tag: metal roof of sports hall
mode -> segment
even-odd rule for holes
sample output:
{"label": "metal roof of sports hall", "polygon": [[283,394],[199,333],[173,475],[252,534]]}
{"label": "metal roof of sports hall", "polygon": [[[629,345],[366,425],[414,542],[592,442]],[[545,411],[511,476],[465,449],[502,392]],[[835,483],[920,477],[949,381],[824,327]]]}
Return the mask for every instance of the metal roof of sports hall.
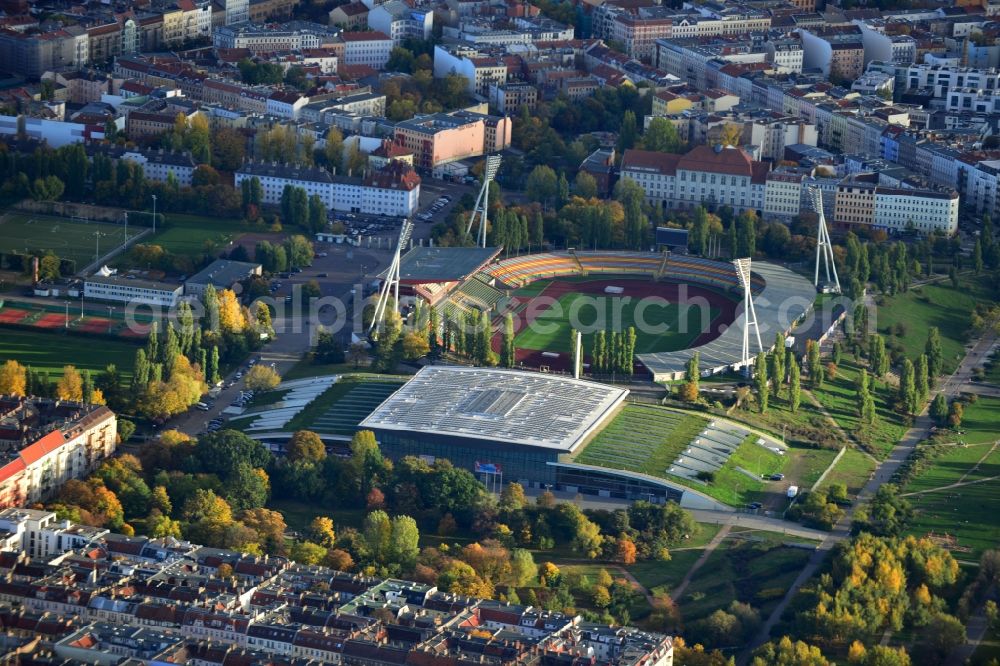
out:
{"label": "metal roof of sports hall", "polygon": [[628,394],[628,390],[573,378],[545,373],[483,368],[427,366],[387,399],[360,424],[360,428],[391,430],[467,438],[537,447],[569,453],[601,426]]}

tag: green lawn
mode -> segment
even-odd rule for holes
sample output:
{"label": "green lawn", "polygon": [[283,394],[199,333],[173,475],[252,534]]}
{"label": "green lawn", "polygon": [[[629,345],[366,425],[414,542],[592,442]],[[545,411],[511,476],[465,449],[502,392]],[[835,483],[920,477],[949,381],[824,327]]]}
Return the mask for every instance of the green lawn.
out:
{"label": "green lawn", "polygon": [[887,304],[878,308],[876,327],[879,332],[886,333],[894,330],[897,325],[902,325],[905,333],[900,337],[892,335],[887,338],[887,344],[900,343],[909,358],[914,359],[924,351],[929,328],[935,326],[939,328],[942,340],[943,361],[943,371],[948,374],[954,371],[964,353],[964,347],[971,329],[970,316],[976,303],[991,301],[981,278],[964,278],[957,289],[945,282],[913,288],[907,292],[886,298]]}
{"label": "green lawn", "polygon": [[102,371],[108,364],[114,363],[124,379],[131,378],[137,344],[105,338],[98,339],[47,331],[33,331],[5,328],[0,331],[0,362],[12,359],[35,370],[49,372],[52,379],[62,376],[62,367],[70,363],[81,370],[88,369],[94,372]]}
{"label": "green lawn", "polygon": [[973,444],[1000,440],[1000,398],[992,397],[981,397],[973,404],[965,404],[964,409],[964,415],[959,429],[963,434],[957,437],[968,444]]}
{"label": "green lawn", "polygon": [[789,459],[784,471],[787,478],[802,488],[809,488],[815,483],[832,462],[837,452],[830,449],[817,449],[805,448],[793,445],[789,449],[787,455]]}
{"label": "green lawn", "polygon": [[[9,212],[0,217],[0,253],[20,253],[50,250],[61,258],[74,261],[78,271],[95,260],[97,250],[103,255],[125,242],[125,225],[93,221],[89,222],[75,221],[70,218],[18,212]],[[134,230],[129,236],[139,232]]]}
{"label": "green lawn", "polygon": [[280,512],[283,516],[289,529],[301,532],[305,531],[312,520],[318,516],[326,516],[332,518],[336,530],[340,530],[346,527],[361,528],[365,512],[361,509],[340,509],[319,507],[292,500],[274,500],[269,503],[267,508]]}
{"label": "green lawn", "polygon": [[696,574],[680,599],[674,600],[679,603],[682,616],[687,624],[704,618],[718,609],[727,607],[734,600],[745,602],[758,609],[765,618],[778,603],[810,556],[811,551],[807,549],[783,547],[768,541],[761,543],[726,541],[713,553],[705,564]]}
{"label": "green lawn", "polygon": [[194,255],[224,247],[248,230],[240,219],[226,219],[170,213],[165,215],[166,227],[146,242],[159,245],[169,252],[182,255]]}
{"label": "green lawn", "polygon": [[639,472],[662,477],[675,458],[707,424],[705,418],[654,406],[638,405],[626,405],[605,428],[580,451],[573,461],[585,464]]}
{"label": "green lawn", "polygon": [[[933,532],[938,535],[947,534],[954,536],[960,548],[970,548],[971,552],[953,552],[960,560],[978,560],[984,549],[995,548],[1000,539],[1000,525],[995,518],[1000,512],[1000,493],[996,491],[998,482],[994,480],[910,496],[906,498],[913,504],[916,514],[909,526],[910,533],[920,536]],[[929,467],[917,475],[902,491],[909,493],[937,488],[958,482],[963,479],[967,482],[1000,475],[1000,448],[991,450],[992,443],[966,446],[955,446],[937,457]],[[980,467],[975,471],[971,470],[978,462]]]}
{"label": "green lawn", "polygon": [[873,454],[881,458],[886,456],[907,431],[901,416],[890,408],[894,398],[894,389],[889,388],[884,382],[874,380],[874,392],[877,415],[876,423],[872,426],[866,426],[862,429],[857,411],[855,386],[859,372],[858,366],[852,361],[845,357],[838,368],[837,376],[833,381],[825,380],[823,386],[812,391],[819,401],[843,429],[870,445]]}
{"label": "green lawn", "polygon": [[856,449],[849,448],[825,478],[819,489],[824,489],[835,483],[844,483],[850,495],[856,495],[868,480],[876,465],[873,460],[862,452]]}
{"label": "green lawn", "polygon": [[[617,297],[596,296],[589,294],[568,293],[560,296],[555,304],[537,315],[534,320],[515,336],[515,347],[522,349],[571,353],[572,329],[570,323],[572,317],[580,328],[592,327],[598,320],[598,312],[602,313],[601,319],[612,323],[612,313],[621,306],[621,331],[635,325],[636,305],[642,301],[634,299],[627,302]],[[647,307],[640,315],[647,326],[667,325],[666,333],[657,334],[645,333],[637,326],[636,354],[672,351],[688,348],[702,331],[702,307],[687,307],[687,321],[682,327],[680,306],[672,304],[662,307]],[[582,342],[585,355],[589,354],[593,347],[593,333],[584,333]],[[717,308],[710,308],[708,321],[714,321],[720,312]]]}
{"label": "green lawn", "polygon": [[[684,480],[685,484],[695,488],[720,501],[733,506],[739,506],[752,501],[763,499],[762,495],[768,487],[768,482],[761,480],[761,475],[765,474],[769,475],[783,471],[788,459],[787,455],[783,456],[755,443],[758,436],[751,433],[740,445],[715,474],[712,482],[704,485]],[[751,472],[756,478],[751,477],[739,471],[738,467]],[[680,481],[680,477],[670,477]]]}

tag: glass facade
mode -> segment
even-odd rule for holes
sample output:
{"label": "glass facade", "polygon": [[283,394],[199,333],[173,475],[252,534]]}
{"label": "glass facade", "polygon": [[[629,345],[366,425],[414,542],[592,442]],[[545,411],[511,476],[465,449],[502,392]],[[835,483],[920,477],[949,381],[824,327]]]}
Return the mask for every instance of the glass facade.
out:
{"label": "glass facade", "polygon": [[[392,459],[413,456],[448,459],[457,467],[474,472],[476,463],[498,465],[502,471],[502,483],[517,481],[530,488],[549,487],[553,489],[595,496],[629,500],[644,500],[660,503],[671,501],[679,502],[684,489],[669,484],[639,477],[621,471],[590,469],[559,462],[559,451],[452,436],[436,436],[423,433],[374,429],[383,454]],[[488,485],[498,480],[486,474],[476,474],[478,479]]]}

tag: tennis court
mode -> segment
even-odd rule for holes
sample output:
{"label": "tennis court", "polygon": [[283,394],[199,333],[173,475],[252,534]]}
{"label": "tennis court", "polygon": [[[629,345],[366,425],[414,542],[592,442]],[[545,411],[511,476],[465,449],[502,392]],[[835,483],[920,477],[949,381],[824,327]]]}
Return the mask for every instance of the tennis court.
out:
{"label": "tennis court", "polygon": [[51,251],[60,258],[75,262],[77,272],[95,260],[97,250],[103,255],[125,243],[125,225],[85,220],[81,218],[69,218],[17,212],[9,212],[0,217],[0,253],[32,254],[38,252]]}

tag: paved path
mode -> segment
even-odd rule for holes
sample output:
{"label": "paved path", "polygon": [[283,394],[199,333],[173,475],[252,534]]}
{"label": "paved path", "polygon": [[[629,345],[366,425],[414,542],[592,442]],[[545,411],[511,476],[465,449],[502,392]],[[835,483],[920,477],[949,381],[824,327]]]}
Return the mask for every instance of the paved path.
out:
{"label": "paved path", "polygon": [[702,555],[694,563],[674,590],[671,591],[671,596],[675,601],[681,598],[684,592],[688,586],[694,575],[705,563],[713,552],[729,533],[732,525],[726,523],[706,546]]}
{"label": "paved path", "polygon": [[[965,621],[967,639],[965,643],[953,650],[946,662],[946,666],[961,666],[967,663],[985,637],[989,629],[989,623],[984,612],[984,606],[980,605],[972,615]],[[986,597],[993,598],[992,589]]]}
{"label": "paved path", "polygon": [[[737,659],[737,666],[746,666],[754,650],[768,641],[774,628],[790,602],[798,592],[802,585],[816,573],[829,551],[838,543],[849,537],[849,526],[857,508],[871,500],[881,485],[891,479],[919,443],[928,437],[932,423],[925,406],[924,412],[916,418],[913,425],[862,489],[854,503],[833,530],[823,541],[790,587],[781,601],[768,618],[752,641]],[[938,392],[949,397],[954,397],[966,390],[972,379],[972,372],[996,342],[997,334],[991,331],[975,344],[952,375],[939,382],[929,397],[928,406]]]}

